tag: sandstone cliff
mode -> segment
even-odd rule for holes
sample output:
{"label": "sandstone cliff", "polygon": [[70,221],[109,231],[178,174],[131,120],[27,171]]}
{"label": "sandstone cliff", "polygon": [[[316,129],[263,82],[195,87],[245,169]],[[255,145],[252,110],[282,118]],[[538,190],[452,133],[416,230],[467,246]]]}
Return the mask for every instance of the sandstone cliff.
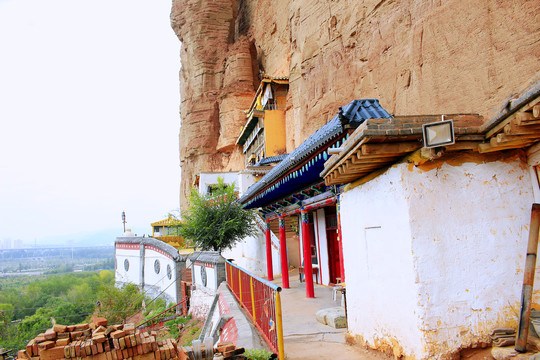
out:
{"label": "sandstone cliff", "polygon": [[197,172],[233,171],[243,169],[243,157],[234,142],[245,120],[243,110],[248,108],[258,82],[259,70],[273,76],[289,76],[290,84],[286,116],[287,152],[292,150],[336,113],[338,107],[357,98],[378,98],[383,107],[393,114],[479,113],[489,119],[506,98],[538,77],[540,50],[540,1],[495,1],[451,0],[445,1],[329,0],[173,0],[171,19],[173,28],[182,43],[180,156],[182,168],[181,205],[185,208],[185,198]]}

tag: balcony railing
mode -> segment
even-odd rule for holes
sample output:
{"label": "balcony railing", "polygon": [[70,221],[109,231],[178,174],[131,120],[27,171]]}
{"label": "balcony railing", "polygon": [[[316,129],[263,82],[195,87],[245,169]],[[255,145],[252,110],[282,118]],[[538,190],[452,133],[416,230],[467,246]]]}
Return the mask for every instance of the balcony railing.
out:
{"label": "balcony railing", "polygon": [[239,302],[249,315],[253,323],[257,328],[274,353],[278,354],[280,360],[284,360],[283,333],[280,292],[281,288],[274,284],[253,274],[226,260],[226,266],[227,282],[229,287]]}

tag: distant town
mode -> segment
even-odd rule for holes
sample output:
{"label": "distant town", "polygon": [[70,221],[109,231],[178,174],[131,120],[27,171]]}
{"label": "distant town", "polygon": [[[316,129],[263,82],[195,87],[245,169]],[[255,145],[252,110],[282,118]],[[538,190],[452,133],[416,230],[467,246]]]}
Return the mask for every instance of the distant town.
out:
{"label": "distant town", "polygon": [[[0,250],[0,277],[27,275],[36,275],[48,273],[77,272],[82,271],[108,269],[114,269],[114,250],[113,246],[102,246],[68,247],[11,248],[2,247]],[[6,246],[6,242],[2,242],[2,246]]]}

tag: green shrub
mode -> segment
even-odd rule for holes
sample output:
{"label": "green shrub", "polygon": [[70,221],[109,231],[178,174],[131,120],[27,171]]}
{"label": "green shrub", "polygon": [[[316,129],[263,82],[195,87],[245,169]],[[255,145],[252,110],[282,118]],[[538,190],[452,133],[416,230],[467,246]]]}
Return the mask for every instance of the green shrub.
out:
{"label": "green shrub", "polygon": [[272,353],[266,350],[262,349],[247,349],[244,354],[248,360],[269,360],[272,355]]}

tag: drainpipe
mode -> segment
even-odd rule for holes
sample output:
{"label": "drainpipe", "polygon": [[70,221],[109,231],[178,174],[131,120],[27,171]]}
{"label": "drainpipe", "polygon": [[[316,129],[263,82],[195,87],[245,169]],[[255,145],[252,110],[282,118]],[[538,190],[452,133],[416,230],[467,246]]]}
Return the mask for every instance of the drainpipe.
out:
{"label": "drainpipe", "polygon": [[282,213],[279,217],[279,229],[280,249],[281,261],[282,283],[282,287],[288,290],[289,286],[288,258],[286,240],[285,223],[285,219]]}
{"label": "drainpipe", "polygon": [[529,324],[533,289],[536,263],[540,223],[540,204],[536,203],[532,205],[531,215],[531,219],[529,235],[525,268],[523,285],[519,326],[516,343],[515,350],[519,352],[527,352],[526,348],[529,329]]}
{"label": "drainpipe", "polygon": [[304,269],[306,289],[306,298],[314,298],[313,272],[312,266],[311,253],[310,239],[309,226],[309,220],[308,211],[304,209],[301,210],[302,228],[302,241],[303,245],[304,265]]}
{"label": "drainpipe", "polygon": [[266,219],[266,228],[265,232],[266,240],[266,249],[267,271],[267,277],[269,281],[273,281],[273,277],[272,258],[271,239],[270,228],[270,224],[268,219]]}

